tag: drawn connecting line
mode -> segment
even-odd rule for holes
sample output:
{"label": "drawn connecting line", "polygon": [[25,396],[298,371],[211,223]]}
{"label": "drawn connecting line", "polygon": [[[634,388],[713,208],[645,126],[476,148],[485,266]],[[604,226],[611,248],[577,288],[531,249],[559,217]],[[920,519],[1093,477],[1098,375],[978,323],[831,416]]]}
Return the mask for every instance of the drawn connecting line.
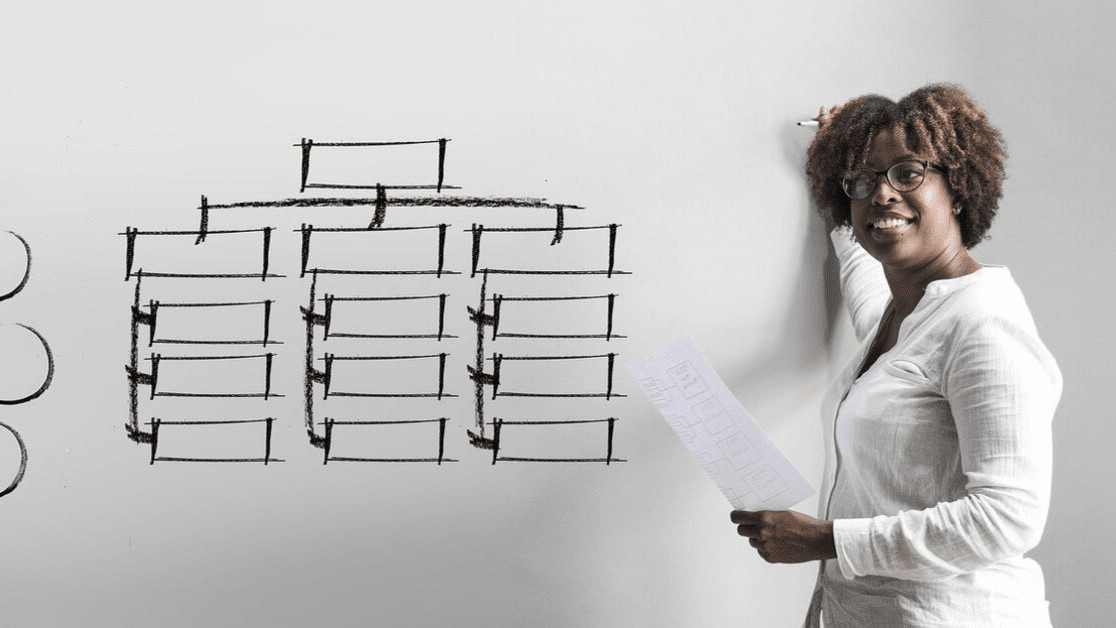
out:
{"label": "drawn connecting line", "polygon": [[[445,456],[445,437],[448,418],[441,417],[435,419],[413,420],[338,420],[331,418],[326,418],[323,424],[325,430],[323,464],[331,462],[416,462],[441,464],[459,461]],[[436,425],[436,456],[418,454],[411,456],[400,456],[397,452],[409,448],[409,443],[402,445],[394,441],[385,442],[384,434],[387,428],[415,425]],[[364,455],[338,455],[334,448],[334,434],[337,428],[367,427],[375,425],[377,449],[391,452],[395,455],[372,456]]]}
{"label": "drawn connecting line", "polygon": [[[616,418],[611,417],[603,419],[556,420],[508,420],[495,417],[491,423],[493,429],[492,464],[499,462],[559,462],[604,463],[608,465],[614,462],[627,462],[613,456],[613,447]],[[505,427],[529,428],[534,432],[536,427],[549,430],[551,440],[554,436],[553,426],[593,426],[601,424],[607,425],[607,435],[605,456],[601,457],[538,455],[532,456],[515,456],[501,455]]]}
{"label": "drawn connecting line", "polygon": [[547,233],[553,232],[553,243],[561,242],[566,210],[581,210],[585,208],[576,205],[550,203],[544,199],[523,197],[430,196],[387,196],[387,187],[377,186],[377,196],[373,198],[339,197],[313,197],[258,201],[250,201],[215,204],[209,202],[206,196],[201,196],[199,227],[196,240],[200,244],[210,232],[208,226],[212,210],[275,209],[293,208],[298,209],[359,207],[373,207],[373,214],[367,228],[371,230],[381,228],[386,220],[388,207],[406,208],[511,209],[546,209],[555,211],[555,226],[553,230],[545,229]]}
{"label": "drawn connecting line", "polygon": [[[264,280],[284,277],[269,272],[272,228],[266,227],[258,229],[208,231],[142,231],[129,227],[121,235],[126,238],[126,281],[136,277],[141,273],[148,277],[183,278],[257,278]],[[194,246],[208,241],[208,236],[231,236],[221,239],[226,246],[208,248],[197,252],[182,247],[174,248],[176,238],[179,245],[184,236],[195,238]],[[139,240],[148,240],[155,238],[161,239],[161,245],[153,246],[146,254],[150,256],[153,266],[136,265],[137,245]],[[245,255],[252,250],[242,244],[246,235],[259,234],[261,238],[261,255],[254,260]],[[196,272],[176,272],[159,269],[163,263],[171,267],[182,263],[183,258],[189,260],[198,266]],[[224,267],[225,259],[233,259],[243,265],[243,269],[230,270]],[[259,272],[246,270],[259,264]]]}
{"label": "drawn connecting line", "polygon": [[496,445],[495,440],[486,435],[486,427],[484,406],[485,402],[485,386],[494,384],[495,380],[494,375],[485,371],[485,327],[495,325],[495,317],[487,312],[486,306],[488,302],[486,295],[488,276],[487,271],[482,271],[479,304],[477,308],[467,307],[468,314],[476,329],[476,350],[474,356],[474,364],[466,367],[474,386],[474,424],[476,431],[468,430],[467,435],[472,446],[482,449],[494,449]]}
{"label": "drawn connecting line", "polygon": [[[150,423],[150,464],[157,462],[198,462],[261,463],[284,462],[272,456],[272,437],[275,418],[269,417],[260,419],[208,420],[166,420],[154,417]],[[254,439],[249,428],[259,429],[260,424],[264,429],[262,456],[220,455],[201,456],[194,452],[218,448],[240,447],[242,442],[251,443]],[[179,439],[185,442],[185,454],[159,454],[159,447],[162,442],[165,451],[168,432],[174,434],[179,427],[190,427],[188,433],[178,433]],[[217,438],[210,436],[214,430],[223,435]],[[205,433],[198,432],[198,426],[206,427]]]}

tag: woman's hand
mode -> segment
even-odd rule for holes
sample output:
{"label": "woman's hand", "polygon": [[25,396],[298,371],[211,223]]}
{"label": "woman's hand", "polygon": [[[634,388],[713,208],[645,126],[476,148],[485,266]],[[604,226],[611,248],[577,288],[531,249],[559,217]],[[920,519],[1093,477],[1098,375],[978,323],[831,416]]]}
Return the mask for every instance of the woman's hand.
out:
{"label": "woman's hand", "polygon": [[825,128],[832,119],[841,109],[842,105],[828,106],[830,107],[823,106],[819,108],[819,113],[811,118],[819,123],[819,131]]}
{"label": "woman's hand", "polygon": [[734,510],[731,514],[732,522],[738,524],[738,534],[749,538],[750,545],[756,548],[761,558],[770,563],[799,563],[814,560],[833,558],[837,556],[834,542],[832,522],[820,520],[794,511],[754,511]]}

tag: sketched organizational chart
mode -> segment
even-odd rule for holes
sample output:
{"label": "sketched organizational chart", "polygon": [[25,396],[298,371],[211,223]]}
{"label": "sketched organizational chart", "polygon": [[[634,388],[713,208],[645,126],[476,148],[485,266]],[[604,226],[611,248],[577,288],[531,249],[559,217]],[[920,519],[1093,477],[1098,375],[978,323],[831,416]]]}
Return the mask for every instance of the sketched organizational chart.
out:
{"label": "sketched organizational chart", "polygon": [[[132,283],[126,433],[132,441],[149,446],[149,462],[284,462],[289,455],[277,450],[276,431],[301,421],[308,445],[321,451],[321,463],[370,462],[454,463],[472,451],[499,462],[625,462],[615,454],[617,392],[614,379],[622,334],[617,331],[620,286],[631,271],[617,265],[621,224],[580,224],[584,207],[537,198],[464,195],[446,182],[448,139],[389,142],[300,142],[299,197],[217,203],[202,195],[192,229],[124,228],[125,281]],[[284,400],[301,400],[301,418],[290,411]]]}

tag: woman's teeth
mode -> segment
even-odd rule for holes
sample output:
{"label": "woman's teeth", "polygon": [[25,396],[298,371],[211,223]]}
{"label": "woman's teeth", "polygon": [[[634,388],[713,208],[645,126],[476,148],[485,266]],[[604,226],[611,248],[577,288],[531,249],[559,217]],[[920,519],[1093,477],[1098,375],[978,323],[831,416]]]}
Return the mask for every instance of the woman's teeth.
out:
{"label": "woman's teeth", "polygon": [[901,219],[895,218],[893,219],[879,220],[871,223],[871,227],[877,229],[883,229],[897,227],[909,224],[914,221],[907,219]]}

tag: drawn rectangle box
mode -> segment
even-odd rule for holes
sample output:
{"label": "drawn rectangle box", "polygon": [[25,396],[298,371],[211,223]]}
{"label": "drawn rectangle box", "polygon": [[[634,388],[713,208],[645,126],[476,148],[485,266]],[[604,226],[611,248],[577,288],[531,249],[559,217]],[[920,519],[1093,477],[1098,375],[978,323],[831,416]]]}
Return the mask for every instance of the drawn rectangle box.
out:
{"label": "drawn rectangle box", "polygon": [[324,358],[326,387],[324,398],[334,397],[437,398],[456,396],[444,393],[445,377],[445,367],[448,354],[380,356],[341,356],[326,354]]}
{"label": "drawn rectangle box", "polygon": [[474,254],[472,270],[473,274],[483,271],[493,274],[587,274],[610,275],[619,273],[615,268],[617,225],[593,227],[569,227],[562,229],[560,241],[556,239],[556,229],[542,228],[497,228],[478,226],[472,228]]}
{"label": "drawn rectangle box", "polygon": [[444,143],[437,140],[409,142],[344,143],[304,140],[301,145],[305,172],[304,188],[367,189],[381,185],[387,188],[402,188],[437,189],[443,167]]}
{"label": "drawn rectangle box", "polygon": [[621,462],[613,454],[613,438],[616,419],[596,419],[545,421],[539,420],[508,420],[496,418],[492,422],[495,447],[494,461],[587,462]]}
{"label": "drawn rectangle box", "polygon": [[268,301],[225,303],[174,303],[151,300],[146,307],[151,322],[148,337],[150,344],[266,344],[273,341],[270,337],[270,326],[273,302]]}
{"label": "drawn rectangle box", "polygon": [[618,337],[613,332],[613,317],[616,294],[594,296],[544,297],[510,297],[502,295],[494,295],[494,317],[493,338],[585,338],[608,339]]}
{"label": "drawn rectangle box", "polygon": [[125,234],[127,238],[126,262],[128,279],[141,272],[145,276],[154,277],[261,278],[268,274],[270,247],[270,228],[238,231],[208,231],[202,241],[198,241],[199,233],[186,231],[168,232],[147,232],[128,230]]}
{"label": "drawn rectangle box", "polygon": [[438,339],[456,337],[445,334],[445,314],[447,295],[400,296],[396,297],[347,297],[327,294],[324,298],[326,323],[323,338],[425,338]]}
{"label": "drawn rectangle box", "polygon": [[447,418],[412,420],[343,420],[325,418],[325,461],[398,462],[431,462],[440,463],[454,461],[445,457],[445,431]]}
{"label": "drawn rectangle box", "polygon": [[271,372],[274,355],[270,353],[255,355],[209,356],[168,356],[157,354],[151,355],[151,397],[261,397],[280,396],[271,392]]}
{"label": "drawn rectangle box", "polygon": [[232,420],[168,420],[153,418],[151,422],[151,462],[170,461],[193,462],[268,462],[279,461],[272,457],[271,444],[274,418]]}
{"label": "drawn rectangle box", "polygon": [[493,358],[496,383],[493,387],[493,397],[603,397],[620,396],[612,392],[615,358],[615,354],[558,356],[508,356],[497,353]]}
{"label": "drawn rectangle box", "polygon": [[303,248],[303,274],[315,270],[322,274],[443,274],[446,227],[442,225],[421,227],[360,229],[318,229],[308,225],[302,228]]}

